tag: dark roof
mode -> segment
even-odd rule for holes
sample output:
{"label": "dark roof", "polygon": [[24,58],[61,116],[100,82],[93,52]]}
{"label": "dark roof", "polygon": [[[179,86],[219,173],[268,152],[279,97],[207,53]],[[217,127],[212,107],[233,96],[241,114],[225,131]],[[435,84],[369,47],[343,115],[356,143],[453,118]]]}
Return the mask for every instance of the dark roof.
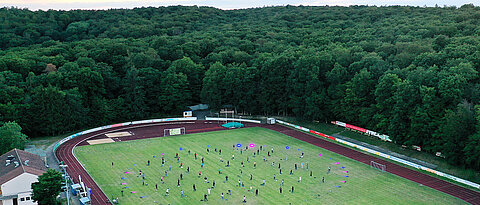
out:
{"label": "dark roof", "polygon": [[[20,175],[24,173],[28,173],[33,174],[39,176],[48,170],[47,169],[43,160],[37,155],[27,152],[22,150],[14,149],[0,156],[0,185],[1,185]],[[7,160],[10,160],[10,163],[7,167],[6,164]],[[26,166],[24,162],[28,160],[27,164]],[[15,162],[18,162],[18,166],[16,166]]]}

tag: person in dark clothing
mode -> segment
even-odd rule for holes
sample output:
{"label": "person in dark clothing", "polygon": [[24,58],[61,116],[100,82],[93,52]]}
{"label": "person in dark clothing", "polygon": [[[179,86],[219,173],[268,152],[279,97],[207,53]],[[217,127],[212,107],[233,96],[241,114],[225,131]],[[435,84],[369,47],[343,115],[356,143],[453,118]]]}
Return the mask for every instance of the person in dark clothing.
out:
{"label": "person in dark clothing", "polygon": [[207,196],[207,194],[204,194],[204,201],[208,201]]}
{"label": "person in dark clothing", "polygon": [[282,187],[279,188],[280,193],[282,193]]}
{"label": "person in dark clothing", "polygon": [[258,196],[258,190],[257,188],[255,194],[256,192],[256,196]]}
{"label": "person in dark clothing", "polygon": [[196,191],[196,186],[197,185],[193,184],[193,191]]}
{"label": "person in dark clothing", "polygon": [[294,192],[294,186],[292,186],[291,191],[293,194]]}

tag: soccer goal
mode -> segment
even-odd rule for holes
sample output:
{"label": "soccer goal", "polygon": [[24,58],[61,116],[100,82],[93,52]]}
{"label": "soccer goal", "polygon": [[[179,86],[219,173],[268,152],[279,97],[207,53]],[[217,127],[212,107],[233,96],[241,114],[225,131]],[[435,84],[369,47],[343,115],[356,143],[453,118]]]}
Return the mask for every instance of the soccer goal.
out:
{"label": "soccer goal", "polygon": [[185,128],[183,127],[179,128],[174,128],[168,129],[164,129],[164,136],[170,136],[179,135],[183,135],[187,132],[185,132]]}
{"label": "soccer goal", "polygon": [[383,172],[386,172],[386,165],[378,163],[374,161],[371,161],[370,164],[371,167],[379,170]]}

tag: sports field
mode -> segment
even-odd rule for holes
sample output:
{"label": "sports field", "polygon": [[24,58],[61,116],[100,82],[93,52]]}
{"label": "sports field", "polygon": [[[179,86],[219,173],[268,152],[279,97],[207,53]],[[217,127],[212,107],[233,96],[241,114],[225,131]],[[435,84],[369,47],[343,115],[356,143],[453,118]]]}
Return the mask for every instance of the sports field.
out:
{"label": "sports field", "polygon": [[[75,154],[109,198],[119,198],[120,204],[201,204],[206,193],[209,204],[228,203],[242,203],[244,195],[248,204],[372,204],[466,204],[462,200],[397,176],[375,170],[366,165],[307,143],[271,130],[257,127],[149,139],[76,147]],[[162,156],[166,164],[162,167]],[[209,196],[207,188],[212,188]],[[146,178],[143,186],[143,173]],[[202,158],[204,158],[204,165],[202,169]],[[193,183],[197,188],[193,192]],[[185,196],[181,198],[181,189]],[[166,189],[170,190],[166,197]],[[221,193],[225,193],[222,201]],[[177,162],[176,153],[180,158]],[[326,182],[321,182],[324,176]],[[264,179],[266,185],[261,185]],[[216,186],[212,189],[214,180]],[[294,193],[290,191],[294,186]],[[253,187],[253,194],[249,191]],[[303,152],[305,157],[300,158]],[[157,183],[158,190],[154,189]],[[255,193],[258,188],[258,197]],[[241,148],[236,146],[241,143]],[[178,167],[183,163],[183,168]],[[138,175],[141,169],[142,175]],[[180,174],[184,179],[180,180]],[[180,181],[180,187],[176,185]],[[231,195],[227,194],[230,189]]]}

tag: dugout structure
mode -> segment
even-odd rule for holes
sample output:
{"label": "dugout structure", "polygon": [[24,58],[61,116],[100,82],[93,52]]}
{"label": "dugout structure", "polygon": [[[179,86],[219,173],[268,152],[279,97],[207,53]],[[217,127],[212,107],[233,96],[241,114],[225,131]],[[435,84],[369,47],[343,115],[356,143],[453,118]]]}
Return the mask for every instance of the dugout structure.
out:
{"label": "dugout structure", "polygon": [[176,128],[164,129],[164,137],[166,136],[183,135],[187,132],[185,132],[185,127],[180,127],[182,128]]}

